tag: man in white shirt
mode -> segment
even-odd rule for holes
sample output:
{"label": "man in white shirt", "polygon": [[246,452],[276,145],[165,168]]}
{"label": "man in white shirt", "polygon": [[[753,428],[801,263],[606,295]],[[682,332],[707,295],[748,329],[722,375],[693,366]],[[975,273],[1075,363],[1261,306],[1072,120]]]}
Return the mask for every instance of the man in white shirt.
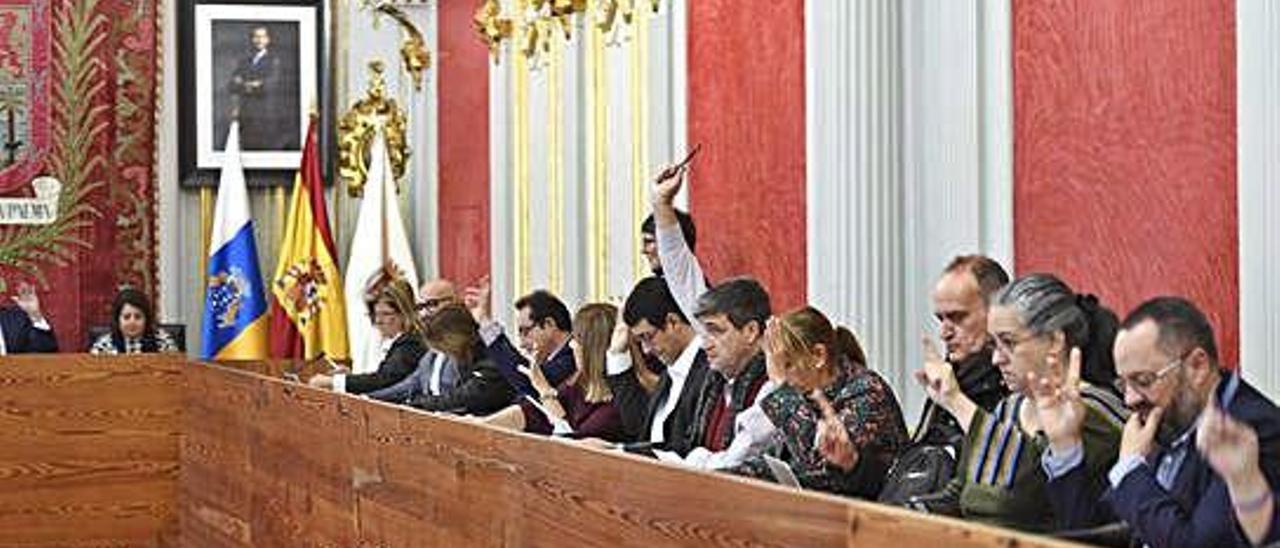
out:
{"label": "man in white shirt", "polygon": [[[618,323],[606,362],[607,378],[626,431],[636,443],[627,449],[646,453],[649,449],[687,446],[690,426],[708,369],[705,353],[701,349],[701,341],[685,316],[680,310],[662,278],[650,277],[637,284],[623,307],[623,321]],[[646,392],[635,375],[633,360],[636,350],[656,356],[666,367],[653,394]]]}
{"label": "man in white shirt", "polygon": [[0,308],[0,354],[51,353],[58,351],[58,344],[52,328],[42,313],[39,300],[33,287],[27,283],[19,286],[17,295],[12,298],[14,305]]}

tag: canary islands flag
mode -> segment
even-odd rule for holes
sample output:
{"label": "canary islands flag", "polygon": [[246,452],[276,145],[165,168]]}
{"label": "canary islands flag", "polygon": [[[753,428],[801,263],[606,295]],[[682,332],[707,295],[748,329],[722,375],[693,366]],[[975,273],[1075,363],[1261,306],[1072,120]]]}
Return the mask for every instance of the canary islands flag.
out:
{"label": "canary islands flag", "polygon": [[267,306],[258,260],[239,148],[238,122],[232,121],[226,145],[209,247],[205,309],[203,319],[201,358],[206,359],[266,359],[268,346]]}

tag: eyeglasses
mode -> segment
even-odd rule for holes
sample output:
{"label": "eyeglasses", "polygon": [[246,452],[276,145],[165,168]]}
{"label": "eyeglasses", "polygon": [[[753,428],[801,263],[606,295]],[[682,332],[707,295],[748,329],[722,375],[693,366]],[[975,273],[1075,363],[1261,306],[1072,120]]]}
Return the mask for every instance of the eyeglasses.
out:
{"label": "eyeglasses", "polygon": [[1142,372],[1131,375],[1130,378],[1120,377],[1115,380],[1113,385],[1120,394],[1126,394],[1126,388],[1131,387],[1136,391],[1144,393],[1182,364],[1185,360],[1194,350],[1194,348],[1177,358],[1171,361],[1156,372]]}
{"label": "eyeglasses", "polygon": [[424,311],[434,309],[439,307],[446,303],[449,300],[445,298],[427,298],[417,303],[416,308],[419,311]]}

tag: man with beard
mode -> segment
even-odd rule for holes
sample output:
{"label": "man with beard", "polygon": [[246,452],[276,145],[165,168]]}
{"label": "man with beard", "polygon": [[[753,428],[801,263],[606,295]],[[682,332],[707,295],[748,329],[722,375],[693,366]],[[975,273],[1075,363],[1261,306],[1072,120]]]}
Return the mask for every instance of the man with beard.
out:
{"label": "man with beard", "polygon": [[1220,367],[1212,329],[1206,318],[1190,301],[1175,297],[1159,297],[1143,303],[1126,318],[1115,341],[1114,354],[1118,376],[1117,385],[1132,413],[1125,426],[1117,460],[1109,475],[1109,488],[1102,497],[1106,505],[1093,504],[1084,481],[1079,428],[1074,430],[1075,439],[1055,439],[1041,461],[1050,482],[1048,492],[1055,511],[1068,514],[1068,523],[1096,523],[1096,512],[1110,512],[1129,524],[1136,539],[1150,546],[1249,546],[1234,520],[1232,502],[1224,479],[1214,472],[1194,443],[1199,419],[1211,398],[1232,417],[1257,431],[1262,471],[1273,485],[1280,479],[1280,409],[1236,373]]}

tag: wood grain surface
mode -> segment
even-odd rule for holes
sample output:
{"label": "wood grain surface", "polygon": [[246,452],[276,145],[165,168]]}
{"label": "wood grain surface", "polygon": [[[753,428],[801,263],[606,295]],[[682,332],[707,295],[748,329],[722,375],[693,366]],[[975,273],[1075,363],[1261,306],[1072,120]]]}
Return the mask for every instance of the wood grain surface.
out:
{"label": "wood grain surface", "polygon": [[688,471],[636,457],[589,449],[562,441],[497,430],[463,421],[317,390],[229,368],[197,365],[186,369],[185,421],[180,488],[180,519],[182,546],[938,546],[1052,546],[1048,539],[829,496],[801,493],[746,479]]}
{"label": "wood grain surface", "polygon": [[185,356],[99,357],[84,355],[54,355],[50,356],[8,356],[0,358],[0,476],[0,546],[164,546],[176,538],[176,502],[182,390],[181,375]]}

